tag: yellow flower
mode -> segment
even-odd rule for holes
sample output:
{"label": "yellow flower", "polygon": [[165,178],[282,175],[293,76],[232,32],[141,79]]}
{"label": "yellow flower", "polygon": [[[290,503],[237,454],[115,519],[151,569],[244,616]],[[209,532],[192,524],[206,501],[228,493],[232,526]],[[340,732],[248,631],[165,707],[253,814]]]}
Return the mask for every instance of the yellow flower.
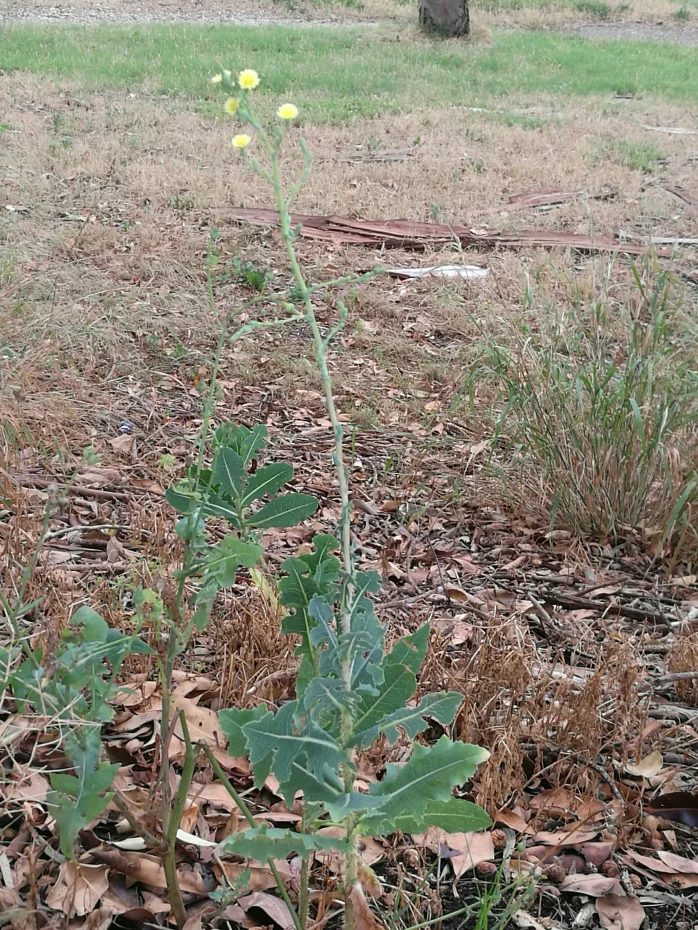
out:
{"label": "yellow flower", "polygon": [[211,78],[210,83],[213,84],[221,84],[223,79],[223,75],[220,73],[218,73]]}
{"label": "yellow flower", "polygon": [[239,106],[239,102],[236,98],[230,97],[226,102],[224,106],[225,111],[230,114],[235,114]]}
{"label": "yellow flower", "polygon": [[232,142],[233,147],[240,149],[245,148],[251,141],[251,137],[246,134],[239,134],[234,136]]}
{"label": "yellow flower", "polygon": [[260,81],[259,77],[256,71],[249,69],[247,69],[240,72],[238,79],[239,86],[243,89],[249,90],[255,88],[259,85]]}
{"label": "yellow flower", "polygon": [[284,120],[290,120],[295,119],[298,115],[298,110],[296,106],[290,103],[286,103],[279,107],[277,112],[279,117]]}

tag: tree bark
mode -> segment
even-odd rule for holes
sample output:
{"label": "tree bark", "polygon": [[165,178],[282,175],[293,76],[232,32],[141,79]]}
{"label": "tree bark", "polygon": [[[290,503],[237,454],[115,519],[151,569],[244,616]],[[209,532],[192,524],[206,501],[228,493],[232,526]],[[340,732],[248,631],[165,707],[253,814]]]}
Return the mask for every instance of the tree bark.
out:
{"label": "tree bark", "polygon": [[469,35],[470,31],[469,8],[469,0],[420,0],[419,22],[423,28],[447,37],[459,37]]}

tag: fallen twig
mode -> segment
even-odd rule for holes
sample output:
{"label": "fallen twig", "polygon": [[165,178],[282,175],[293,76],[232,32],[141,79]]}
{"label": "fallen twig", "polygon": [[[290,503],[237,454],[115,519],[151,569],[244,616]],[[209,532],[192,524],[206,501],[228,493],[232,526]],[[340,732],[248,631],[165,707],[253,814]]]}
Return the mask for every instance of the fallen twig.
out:
{"label": "fallen twig", "polygon": [[[630,607],[621,603],[606,602],[554,592],[537,592],[537,596],[543,601],[559,606],[574,609],[589,609],[603,613],[612,612],[630,619],[634,619],[642,621],[651,620],[671,630],[671,621],[661,613],[648,608]],[[521,593],[528,597],[531,593],[524,589],[520,589]]]}
{"label": "fallen twig", "polygon": [[672,683],[683,681],[689,681],[698,678],[698,669],[680,672],[668,673],[642,686],[638,689],[639,693],[643,694]]}
{"label": "fallen twig", "polygon": [[[533,229],[503,231],[484,226],[473,227],[412,222],[405,220],[383,220],[367,221],[334,215],[324,216],[292,214],[291,223],[300,228],[300,235],[307,238],[328,240],[341,243],[411,249],[424,249],[435,244],[450,245],[458,241],[462,246],[507,247],[559,247],[591,252],[605,251],[632,254],[644,254],[649,246],[622,242],[610,236],[592,235]],[[264,208],[225,208],[217,211],[217,216],[235,221],[267,226],[279,226],[279,213],[275,210]],[[659,250],[657,254],[667,258],[671,253],[666,250]]]}
{"label": "fallen twig", "polygon": [[70,487],[63,485],[58,480],[47,479],[31,476],[23,476],[8,476],[10,481],[18,486],[42,490],[55,486],[60,490],[65,491],[72,496],[80,496],[91,497],[101,500],[117,500],[125,502],[129,500],[129,493],[94,488],[90,488],[74,485]]}

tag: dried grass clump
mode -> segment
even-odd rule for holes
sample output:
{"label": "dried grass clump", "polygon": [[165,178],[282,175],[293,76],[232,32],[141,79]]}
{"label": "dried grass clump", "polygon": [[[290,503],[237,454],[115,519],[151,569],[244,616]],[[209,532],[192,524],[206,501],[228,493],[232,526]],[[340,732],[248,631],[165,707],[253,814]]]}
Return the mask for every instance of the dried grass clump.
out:
{"label": "dried grass clump", "polygon": [[220,670],[221,694],[221,706],[247,706],[263,700],[276,701],[288,694],[291,689],[298,664],[293,658],[294,643],[289,643],[289,637],[281,633],[282,612],[272,598],[267,598],[258,588],[252,586],[236,590],[222,602],[220,607],[212,616],[207,632],[211,639],[211,659],[215,667]]}
{"label": "dried grass clump", "polygon": [[548,779],[554,783],[574,784],[586,790],[599,779],[579,761],[598,758],[599,753],[610,752],[620,759],[632,747],[643,727],[645,717],[638,712],[635,685],[639,671],[635,656],[628,646],[609,641],[600,647],[591,642],[585,643],[589,668],[570,665],[563,653],[540,647],[529,631],[526,620],[520,616],[503,619],[493,617],[486,627],[477,630],[470,645],[451,649],[442,637],[434,637],[425,667],[429,684],[422,680],[421,687],[451,687],[464,693],[465,701],[457,722],[459,738],[484,745],[492,754],[478,785],[478,801],[492,810],[502,806],[522,791],[532,770],[548,769]]}
{"label": "dried grass clump", "polygon": [[[688,633],[679,636],[668,656],[668,667],[670,672],[695,672],[698,668],[698,633]],[[680,680],[673,683],[677,695],[683,703],[698,707],[698,676],[690,680]]]}
{"label": "dried grass clump", "polygon": [[698,494],[698,334],[690,317],[682,311],[672,279],[648,265],[634,272],[635,291],[619,306],[603,295],[567,306],[529,307],[506,339],[489,339],[487,346],[489,373],[500,381],[505,409],[499,427],[509,430],[521,467],[517,480],[532,474],[536,491],[546,490],[552,521],[573,530],[582,539],[633,539],[659,554],[688,560],[698,552],[698,539],[693,520]]}

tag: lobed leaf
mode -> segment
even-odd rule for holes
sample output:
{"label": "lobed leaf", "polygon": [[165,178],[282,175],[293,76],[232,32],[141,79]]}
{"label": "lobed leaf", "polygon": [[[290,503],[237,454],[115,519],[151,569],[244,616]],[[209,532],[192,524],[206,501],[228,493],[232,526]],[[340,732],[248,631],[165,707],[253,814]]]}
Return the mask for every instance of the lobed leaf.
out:
{"label": "lobed leaf", "polygon": [[236,500],[240,498],[247,483],[248,478],[245,468],[243,458],[231,448],[225,446],[218,449],[213,458],[212,467],[212,483],[218,487],[222,493]]}
{"label": "lobed leaf", "polygon": [[385,778],[380,782],[369,786],[369,795],[382,798],[380,810],[364,819],[361,830],[365,833],[383,834],[392,832],[394,822],[399,818],[408,815],[421,819],[429,802],[449,800],[453,787],[464,782],[472,776],[478,764],[489,758],[489,753],[484,749],[460,742],[453,742],[444,736],[431,747],[415,744],[410,758],[402,767],[389,762]]}
{"label": "lobed leaf", "polygon": [[283,859],[294,853],[306,860],[313,851],[324,850],[337,850],[346,853],[349,848],[347,841],[340,838],[297,833],[287,830],[263,826],[238,832],[224,839],[218,846],[218,854],[222,856],[232,854],[239,855],[263,862],[270,858]]}
{"label": "lobed leaf", "polygon": [[416,707],[402,707],[390,714],[385,715],[379,722],[367,729],[354,734],[351,745],[368,745],[381,733],[385,734],[391,744],[400,737],[400,730],[404,731],[405,735],[412,739],[427,728],[430,716],[443,724],[451,723],[463,699],[463,695],[458,692],[442,692],[426,695]]}
{"label": "lobed leaf", "polygon": [[254,720],[258,720],[267,713],[266,706],[259,705],[250,709],[239,709],[235,708],[223,709],[218,712],[220,727],[228,742],[228,752],[233,756],[246,756],[248,752],[247,739],[242,729],[244,725]]}
{"label": "lobed leaf", "polygon": [[393,829],[406,833],[421,833],[431,826],[438,827],[451,833],[464,833],[480,831],[488,828],[491,824],[491,820],[486,811],[474,803],[466,800],[451,797],[445,801],[429,801],[420,816],[409,813],[397,816],[393,823]]}

